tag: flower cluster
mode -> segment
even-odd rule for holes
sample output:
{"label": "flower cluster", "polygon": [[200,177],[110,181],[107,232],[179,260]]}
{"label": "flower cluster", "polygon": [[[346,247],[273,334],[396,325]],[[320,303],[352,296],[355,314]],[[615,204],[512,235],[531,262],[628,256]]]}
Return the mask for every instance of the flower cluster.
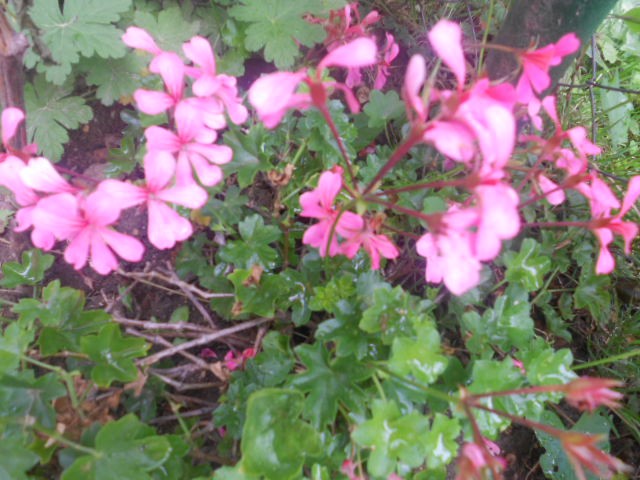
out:
{"label": "flower cluster", "polygon": [[[235,123],[243,123],[249,114],[238,96],[235,77],[217,73],[214,54],[209,42],[201,37],[195,37],[183,45],[183,53],[192,62],[185,64],[178,54],[161,50],[147,31],[131,26],[122,38],[128,46],[153,54],[149,69],[164,81],[164,91],[137,90],[134,95],[138,107],[142,112],[153,115],[166,112],[173,123],[173,129],[155,126],[145,129],[147,151],[143,159],[144,181],[135,183],[109,179],[97,182],[92,189],[81,188],[64,179],[47,158],[34,157],[36,146],[29,146],[19,153],[11,149],[8,143],[25,114],[16,108],[6,109],[2,115],[2,137],[6,152],[0,156],[0,184],[11,190],[20,208],[16,215],[18,232],[32,228],[31,237],[34,245],[46,250],[51,249],[57,240],[68,241],[63,258],[78,270],[88,263],[100,274],[107,274],[119,267],[116,255],[128,261],[141,261],[145,248],[138,239],[115,230],[114,226],[125,209],[142,205],[146,207],[148,219],[148,240],[156,248],[167,249],[189,237],[193,230],[191,223],[174,209],[174,205],[198,209],[206,203],[208,194],[205,188],[218,184],[223,176],[220,166],[231,161],[232,152],[229,147],[217,144],[218,131],[226,127],[227,116]],[[193,96],[187,95],[188,80],[192,81],[191,89]]]}

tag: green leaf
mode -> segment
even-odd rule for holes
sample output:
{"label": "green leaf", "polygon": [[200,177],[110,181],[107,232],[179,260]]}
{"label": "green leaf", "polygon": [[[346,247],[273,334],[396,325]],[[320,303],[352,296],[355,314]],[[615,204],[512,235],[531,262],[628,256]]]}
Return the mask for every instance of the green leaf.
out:
{"label": "green leaf", "polygon": [[62,480],[152,480],[150,472],[160,469],[170,457],[172,450],[171,442],[165,437],[157,436],[152,428],[142,423],[133,414],[129,414],[116,421],[111,422],[103,426],[97,434],[95,442],[96,455],[86,455],[78,458],[62,475]]}
{"label": "green leaf", "polygon": [[318,455],[320,451],[320,437],[314,428],[299,419],[303,410],[304,400],[302,393],[296,391],[281,389],[264,389],[251,395],[248,401],[246,420],[241,441],[242,463],[246,472],[251,475],[262,475],[270,480],[286,480],[298,478],[307,455]]}
{"label": "green leaf", "polygon": [[211,195],[207,203],[201,210],[201,214],[206,217],[211,217],[211,222],[210,227],[212,230],[227,231],[239,223],[242,218],[250,198],[241,194],[241,190],[236,186],[231,186],[225,191],[223,199],[219,199]]}
{"label": "green leaf", "polygon": [[276,308],[282,306],[282,302],[287,298],[290,286],[285,277],[281,275],[267,274],[262,274],[258,283],[256,283],[254,272],[250,270],[239,269],[228,275],[228,279],[233,283],[237,302],[237,306],[241,306],[240,313],[236,312],[235,315],[252,313],[256,315],[270,318],[274,316]]}
{"label": "green leaf", "polygon": [[48,48],[55,64],[51,74],[47,71],[47,79],[61,86],[65,79],[59,74],[63,72],[69,73],[71,65],[77,63],[81,56],[90,57],[97,55],[103,58],[116,58],[124,56],[126,50],[121,38],[123,32],[112,25],[120,19],[120,15],[131,8],[131,0],[111,0],[106,2],[101,0],[65,0],[63,10],[61,10],[58,2],[47,0],[34,0],[33,5],[29,10],[29,15],[40,32],[40,39]]}
{"label": "green leaf", "polygon": [[415,327],[418,334],[414,337],[397,336],[393,341],[391,356],[389,360],[389,367],[398,374],[405,376],[411,374],[415,379],[424,384],[432,384],[445,371],[448,361],[447,357],[442,354],[440,336],[433,322],[427,320]]}
{"label": "green leaf", "polygon": [[21,357],[29,347],[34,338],[34,330],[26,326],[19,325],[18,323],[10,323],[4,330],[0,336],[0,374],[16,370],[19,366],[21,361]]}
{"label": "green leaf", "polygon": [[225,175],[230,175],[237,172],[239,188],[244,188],[252,184],[258,172],[271,170],[272,166],[268,159],[268,154],[264,155],[264,144],[266,143],[268,135],[265,128],[262,124],[258,124],[251,127],[247,133],[232,125],[224,135],[224,143],[233,149],[233,161],[227,164],[224,168]]}
{"label": "green leaf", "polygon": [[493,351],[492,344],[507,352],[513,347],[525,348],[534,334],[534,324],[530,314],[531,307],[528,298],[528,294],[522,290],[510,286],[503,295],[497,298],[493,309],[487,309],[481,317],[476,311],[469,311],[464,313],[461,318],[461,324],[466,334],[466,344],[470,351],[477,354],[486,354]]}
{"label": "green leaf", "polygon": [[[546,477],[556,480],[577,480],[573,466],[563,449],[559,439],[536,429],[535,433],[542,446],[546,451],[540,458],[540,465]],[[594,434],[601,434],[608,439],[611,427],[611,421],[607,418],[598,413],[591,414],[585,413],[581,417],[576,423],[570,431]],[[549,411],[545,411],[543,417],[543,422],[550,425],[565,430],[564,425],[557,415]],[[605,451],[609,451],[609,442],[607,440],[598,446]],[[599,478],[587,471],[587,480],[596,480]]]}
{"label": "green leaf", "polygon": [[627,11],[623,14],[623,18],[629,30],[637,34],[640,34],[640,6]]}
{"label": "green leaf", "polygon": [[[627,144],[629,137],[629,133],[632,123],[632,113],[634,110],[633,102],[630,101],[626,93],[608,89],[599,89],[600,99],[603,111],[606,112],[608,120],[606,124],[612,145],[614,147]],[[606,83],[613,87],[620,87],[619,72],[614,77],[610,77]]]}
{"label": "green leaf", "polygon": [[22,253],[22,263],[14,262],[8,262],[2,265],[2,269],[4,276],[0,281],[0,285],[11,288],[21,285],[35,285],[42,281],[45,271],[52,266],[54,259],[54,255],[44,254],[38,249],[32,249]]}
{"label": "green leaf", "polygon": [[375,400],[372,407],[372,418],[358,425],[352,436],[353,440],[360,445],[371,449],[367,465],[368,472],[377,477],[386,477],[394,471],[398,463],[404,464],[410,467],[417,467],[424,463],[427,452],[427,443],[429,439],[429,422],[427,418],[415,411],[403,415],[394,401]]}
{"label": "green leaf", "polygon": [[38,456],[28,449],[18,437],[1,435],[0,438],[0,480],[26,480],[33,477],[27,475],[27,473],[39,460]]}
{"label": "green leaf", "polygon": [[332,276],[324,285],[317,286],[314,290],[314,294],[311,300],[310,305],[311,310],[316,311],[324,311],[334,313],[340,311],[339,305],[342,300],[347,300],[356,295],[356,287],[353,275],[347,273]]}
{"label": "green leaf", "polygon": [[46,82],[43,75],[37,75],[32,84],[26,83],[24,94],[27,115],[27,133],[30,141],[37,143],[40,152],[52,161],[60,160],[63,150],[63,146],[69,139],[68,130],[75,129],[91,120],[93,116],[91,108],[86,105],[84,99],[73,95],[73,86],[69,84],[55,86]]}
{"label": "green leaf", "polygon": [[230,15],[241,21],[250,23],[246,30],[245,47],[250,51],[255,52],[264,48],[264,56],[267,61],[272,62],[280,69],[287,69],[293,66],[300,53],[300,49],[296,41],[305,46],[311,47],[325,39],[325,32],[321,25],[309,23],[303,16],[313,10],[314,0],[300,0],[293,2],[286,0],[242,0],[242,4],[233,6],[229,11]]}
{"label": "green leaf", "polygon": [[305,403],[305,416],[310,419],[313,425],[319,429],[334,421],[338,410],[338,403],[342,402],[352,411],[358,411],[365,398],[363,390],[358,384],[371,376],[371,371],[352,357],[329,358],[329,353],[320,341],[312,345],[301,345],[295,350],[306,370],[291,379],[291,385],[308,394]]}
{"label": "green leaf", "polygon": [[368,127],[373,128],[383,128],[389,121],[401,118],[405,112],[405,107],[403,103],[396,92],[392,90],[385,93],[378,90],[372,90],[370,96],[369,101],[365,106],[363,110],[368,117]]}
{"label": "green leaf", "polygon": [[566,384],[578,376],[570,369],[574,358],[570,349],[562,349],[556,350],[546,344],[543,339],[537,338],[531,344],[528,349],[522,351],[519,356],[525,368],[527,378],[532,385],[553,385]]}
{"label": "green leaf", "polygon": [[278,252],[268,245],[280,239],[282,233],[278,227],[270,225],[265,225],[262,217],[258,213],[244,219],[239,225],[239,232],[242,240],[231,241],[221,249],[219,255],[222,260],[234,264],[236,267],[250,269],[255,265],[260,265],[269,271],[274,269],[279,258]]}
{"label": "green leaf", "polygon": [[142,75],[147,63],[143,57],[133,52],[128,52],[124,57],[116,59],[102,59],[94,57],[82,60],[80,68],[87,73],[86,79],[87,83],[97,86],[96,96],[101,101],[103,105],[109,106],[125,97],[131,96],[136,89],[140,87],[141,83]]}
{"label": "green leaf", "polygon": [[167,8],[163,8],[156,15],[142,9],[136,9],[133,23],[137,26],[146,30],[151,34],[158,45],[161,49],[171,51],[180,51],[183,43],[199,33],[200,29],[200,21],[195,19],[187,20],[178,6],[173,5]]}
{"label": "green leaf", "polygon": [[573,296],[575,308],[584,308],[588,309],[592,316],[600,322],[606,322],[610,317],[609,313],[611,308],[611,280],[609,275],[598,275],[591,271],[591,269],[583,268],[579,280],[578,288],[576,288]]}
{"label": "green leaf", "polygon": [[550,271],[551,267],[551,260],[547,257],[542,255],[540,246],[534,239],[528,238],[523,241],[519,254],[512,251],[505,252],[504,259],[507,268],[506,275],[506,279],[510,282],[518,283],[528,291],[534,291],[540,289],[543,285],[544,275]]}
{"label": "green leaf", "polygon": [[96,365],[92,368],[91,377],[100,387],[108,387],[114,381],[130,382],[136,379],[138,373],[134,359],[145,355],[149,346],[143,338],[122,337],[119,325],[112,323],[104,326],[97,335],[84,336],[80,341],[82,353],[87,354]]}
{"label": "green leaf", "polygon": [[433,422],[425,440],[426,449],[429,453],[427,464],[429,469],[437,469],[447,466],[455,458],[459,446],[457,441],[461,428],[458,420],[438,413],[434,416]]}
{"label": "green leaf", "polygon": [[48,428],[55,429],[56,421],[56,413],[52,405],[53,400],[67,394],[66,390],[55,373],[46,374],[36,379],[32,370],[26,370],[15,376],[6,375],[0,378],[0,393],[0,417],[29,418]]}

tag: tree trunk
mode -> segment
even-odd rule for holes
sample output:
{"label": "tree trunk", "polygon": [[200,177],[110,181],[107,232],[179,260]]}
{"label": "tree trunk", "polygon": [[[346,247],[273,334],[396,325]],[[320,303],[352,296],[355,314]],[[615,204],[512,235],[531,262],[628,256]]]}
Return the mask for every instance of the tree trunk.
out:
{"label": "tree trunk", "polygon": [[[533,44],[541,47],[554,42],[567,33],[574,32],[580,39],[583,46],[588,44],[592,35],[618,0],[513,0],[502,28],[493,43],[519,48],[526,48]],[[507,77],[517,71],[518,65],[512,54],[496,50],[489,50],[486,65],[490,78],[495,79]],[[566,58],[563,64],[551,70],[552,88],[562,75],[575,56]]]}

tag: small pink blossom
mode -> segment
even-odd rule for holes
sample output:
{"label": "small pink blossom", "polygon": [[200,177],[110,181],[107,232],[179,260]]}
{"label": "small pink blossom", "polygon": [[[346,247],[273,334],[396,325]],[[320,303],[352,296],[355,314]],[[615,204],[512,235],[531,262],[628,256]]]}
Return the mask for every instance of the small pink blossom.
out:
{"label": "small pink blossom", "polygon": [[497,257],[501,249],[502,240],[512,239],[519,233],[521,224],[518,210],[519,200],[517,193],[509,186],[503,183],[478,185],[474,190],[478,201],[479,214],[475,239],[475,256],[478,260],[485,261],[492,260]]}
{"label": "small pink blossom", "polygon": [[334,256],[340,252],[338,241],[338,236],[347,237],[354,232],[362,230],[364,223],[362,217],[351,212],[338,210],[333,204],[342,187],[342,169],[334,167],[334,171],[326,171],[321,174],[318,185],[315,189],[300,196],[300,204],[302,208],[301,216],[319,220],[319,222],[309,227],[303,237],[303,243],[319,249],[321,256]]}
{"label": "small pink blossom", "polygon": [[616,380],[610,379],[587,377],[581,377],[572,381],[564,386],[565,398],[569,404],[581,410],[585,410],[592,412],[600,406],[606,406],[613,409],[621,407],[620,400],[625,396],[621,393],[610,389],[623,386],[622,382]]}
{"label": "small pink blossom", "polygon": [[380,267],[380,258],[394,259],[398,257],[400,252],[390,239],[385,235],[376,233],[379,228],[379,224],[382,221],[375,218],[364,222],[364,227],[360,230],[349,233],[345,235],[346,241],[342,243],[340,247],[343,254],[352,260],[361,246],[371,258],[371,268],[377,271]]}
{"label": "small pink blossom", "polygon": [[442,18],[431,30],[428,35],[429,40],[437,56],[449,67],[456,77],[459,90],[464,87],[466,71],[464,54],[461,43],[462,39],[462,32],[458,24]]}
{"label": "small pink blossom", "polygon": [[[462,448],[461,454],[458,463],[458,472],[455,480],[483,480],[485,472],[490,469],[498,471],[506,467],[506,460],[496,456],[496,453],[490,451],[490,449],[486,444],[490,440],[484,439],[485,444],[484,448],[476,443],[465,443]],[[499,447],[491,442],[497,448],[498,454],[500,450]]]}
{"label": "small pink blossom", "polygon": [[111,226],[118,218],[120,210],[114,207],[112,198],[99,192],[94,192],[85,198],[79,199],[69,193],[62,193],[49,196],[39,201],[33,213],[34,226],[52,233],[59,240],[66,240],[70,242],[64,253],[64,259],[78,269],[84,268],[89,258],[92,268],[104,276],[119,267],[114,253],[128,261],[136,262],[141,260],[145,247],[135,238],[113,230]]}
{"label": "small pink blossom", "polygon": [[597,444],[603,442],[606,438],[602,435],[590,435],[577,432],[566,431],[562,433],[559,437],[563,448],[574,468],[576,475],[579,480],[586,480],[585,467],[600,478],[607,479],[611,479],[614,473],[632,472],[630,467],[620,460],[602,451]]}
{"label": "small pink blossom", "polygon": [[244,367],[247,360],[254,358],[257,353],[254,348],[248,348],[243,350],[240,355],[236,355],[233,351],[228,351],[224,358],[224,364],[230,371],[234,371]]}
{"label": "small pink blossom", "polygon": [[147,114],[154,115],[164,112],[171,108],[175,107],[183,99],[185,69],[184,64],[178,55],[172,52],[163,52],[155,57],[150,65],[150,71],[160,75],[164,82],[166,91],[162,92],[143,89],[139,89],[134,92],[134,97],[137,107],[143,112]]}
{"label": "small pink blossom", "polygon": [[139,49],[155,55],[161,54],[162,50],[157,45],[149,33],[145,29],[133,26],[132,27],[128,27],[125,33],[122,37],[122,41],[129,47]]}
{"label": "small pink blossom", "polygon": [[9,150],[9,142],[14,137],[19,125],[24,119],[24,114],[22,110],[14,107],[10,107],[2,110],[1,120],[2,142],[6,149]]}
{"label": "small pink blossom", "polygon": [[171,154],[161,151],[150,151],[144,156],[145,186],[139,186],[115,180],[106,180],[100,183],[98,190],[108,195],[120,209],[125,209],[139,204],[146,203],[148,214],[148,239],[157,249],[166,249],[173,248],[178,241],[182,241],[190,237],[193,231],[191,223],[166,203],[173,203],[190,208],[201,208],[206,202],[208,196],[205,190],[195,184],[190,184],[182,186],[170,186],[175,170],[175,160]]}
{"label": "small pink blossom", "polygon": [[376,77],[373,85],[374,89],[382,89],[386,83],[388,76],[389,78],[390,72],[391,64],[398,55],[400,50],[398,45],[395,41],[393,35],[389,33],[385,33],[386,41],[385,47],[382,52],[382,58],[378,63]]}
{"label": "small pink blossom", "polygon": [[148,144],[149,151],[164,151],[177,155],[178,161],[176,175],[176,181],[178,185],[186,185],[194,183],[192,169],[196,172],[201,183],[206,186],[213,186],[222,180],[223,174],[220,166],[231,161],[233,153],[229,146],[213,144],[216,139],[216,132],[206,128],[198,114],[191,105],[182,102],[176,107],[174,116],[177,133],[159,126],[152,126],[146,129],[145,134]]}
{"label": "small pink blossom", "polygon": [[482,265],[475,255],[473,233],[468,229],[477,223],[478,216],[476,210],[460,210],[456,205],[447,212],[443,214],[434,232],[425,233],[418,241],[416,245],[418,254],[426,258],[426,264],[425,277],[427,282],[436,283],[444,282],[445,286],[455,295],[461,295],[477,285],[480,280],[480,273]]}
{"label": "small pink blossom", "polygon": [[575,34],[571,33],[562,37],[554,44],[550,44],[537,50],[527,51],[520,54],[520,58],[523,70],[516,87],[518,101],[522,103],[527,103],[534,97],[534,92],[539,94],[549,87],[551,82],[549,74],[550,67],[559,65],[565,56],[569,55],[577,51],[580,46],[580,42]]}

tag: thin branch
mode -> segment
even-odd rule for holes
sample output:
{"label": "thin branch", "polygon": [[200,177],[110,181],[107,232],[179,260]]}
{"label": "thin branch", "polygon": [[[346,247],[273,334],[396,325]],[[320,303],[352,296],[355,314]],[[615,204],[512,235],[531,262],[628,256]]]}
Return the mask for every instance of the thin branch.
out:
{"label": "thin branch", "polygon": [[212,333],[182,344],[173,346],[139,361],[138,365],[142,367],[151,365],[164,358],[169,357],[175,354],[194,347],[205,345],[219,339],[241,331],[253,328],[274,320],[266,317],[254,320],[248,321],[241,324]]}

